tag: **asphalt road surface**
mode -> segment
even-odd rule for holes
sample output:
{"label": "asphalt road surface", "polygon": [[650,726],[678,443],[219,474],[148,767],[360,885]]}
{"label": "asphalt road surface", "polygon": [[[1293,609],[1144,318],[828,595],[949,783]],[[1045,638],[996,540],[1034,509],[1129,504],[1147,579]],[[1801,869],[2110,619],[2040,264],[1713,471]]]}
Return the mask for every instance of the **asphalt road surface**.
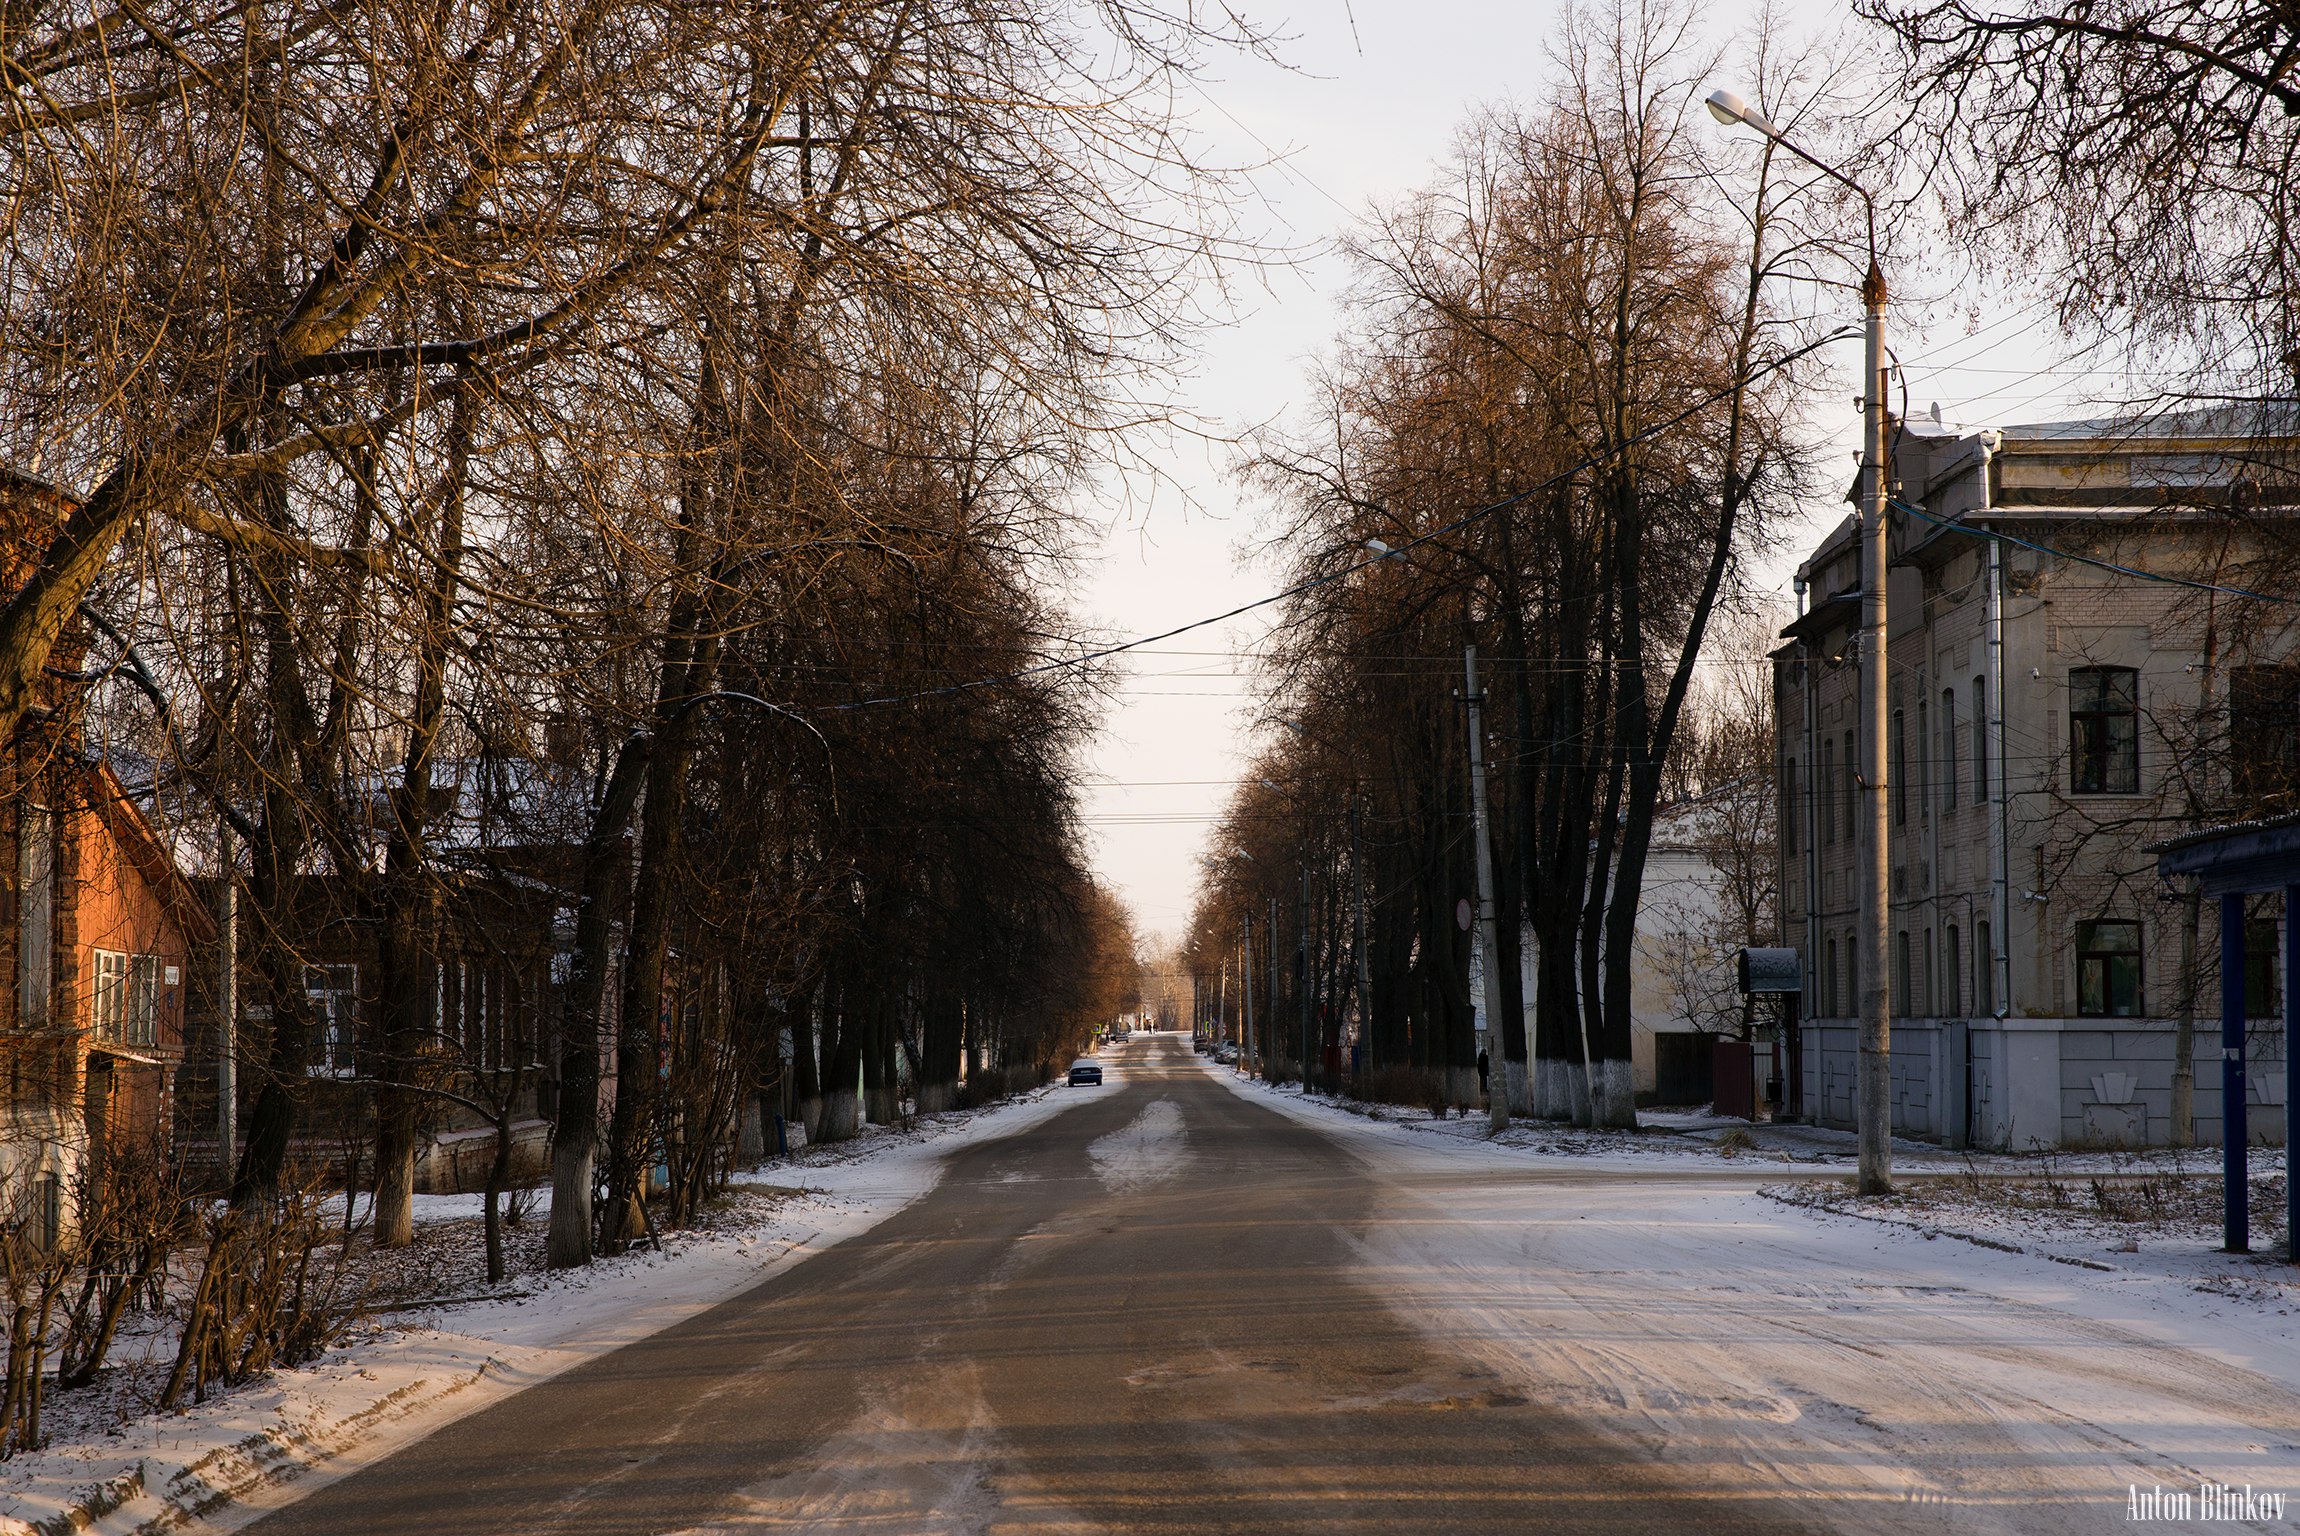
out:
{"label": "asphalt road surface", "polygon": [[1509,1390],[1500,1378],[1399,1315],[1366,1285],[1358,1247],[1379,1180],[1336,1140],[1238,1096],[1208,1077],[1176,1036],[1133,1041],[1109,1087],[1078,1089],[1080,1106],[1015,1136],[956,1151],[938,1188],[888,1220],[709,1311],[498,1403],[274,1513],[251,1528],[268,1536],[466,1536],[470,1533],[873,1532],[1777,1532],[1815,1529],[1813,1508],[1762,1500]]}

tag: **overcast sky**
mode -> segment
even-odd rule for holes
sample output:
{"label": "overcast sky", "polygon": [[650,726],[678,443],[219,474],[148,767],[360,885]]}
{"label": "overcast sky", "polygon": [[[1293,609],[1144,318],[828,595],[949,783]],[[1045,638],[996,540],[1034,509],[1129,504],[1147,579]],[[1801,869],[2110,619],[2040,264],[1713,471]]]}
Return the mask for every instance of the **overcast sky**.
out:
{"label": "overcast sky", "polygon": [[[1238,164],[1284,157],[1255,176],[1256,209],[1270,235],[1307,252],[1296,264],[1247,284],[1183,390],[1188,408],[1231,429],[1300,414],[1307,364],[1328,347],[1342,322],[1332,301],[1344,271],[1323,246],[1368,207],[1428,181],[1462,119],[1478,103],[1535,97],[1548,71],[1545,47],[1558,7],[1449,0],[1322,0],[1291,18],[1255,11],[1257,21],[1294,35],[1283,51],[1294,72],[1234,63],[1189,106],[1194,127],[1219,158]],[[1267,611],[1134,653],[1103,732],[1090,751],[1085,810],[1098,868],[1130,905],[1144,934],[1178,935],[1188,919],[1202,845],[1255,741],[1250,731],[1252,668],[1236,657],[1267,629]],[[1232,480],[1225,449],[1167,441],[1145,447],[1164,467],[1163,485],[1138,482],[1126,511],[1116,512],[1078,600],[1085,614],[1119,637],[1154,633],[1252,601],[1278,585],[1271,568],[1247,560],[1263,508]],[[2021,317],[2017,299],[1926,328],[1919,316],[1895,315],[1914,410],[1938,400],[1949,420],[1993,425],[2079,414],[2107,385],[2061,359],[2050,331]],[[1844,405],[1843,447],[1854,445],[1857,341],[1835,359]],[[1810,3],[1792,8],[1816,32],[1838,27],[1843,9]],[[1842,513],[1816,507],[1815,529]],[[1785,590],[1794,555],[1775,573]]]}

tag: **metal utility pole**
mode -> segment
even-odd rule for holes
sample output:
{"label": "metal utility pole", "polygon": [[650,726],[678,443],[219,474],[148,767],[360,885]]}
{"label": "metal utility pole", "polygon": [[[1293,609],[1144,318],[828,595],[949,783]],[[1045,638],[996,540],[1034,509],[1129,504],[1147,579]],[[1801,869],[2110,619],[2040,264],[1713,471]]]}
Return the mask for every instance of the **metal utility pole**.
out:
{"label": "metal utility pole", "polygon": [[1479,689],[1475,645],[1464,647],[1465,680],[1474,821],[1479,933],[1482,955],[1482,975],[1487,1044],[1487,1090],[1491,1130],[1499,1133],[1509,1122],[1503,1047],[1500,966],[1482,728],[1482,696]]}
{"label": "metal utility pole", "polygon": [[[1863,439],[1861,462],[1861,623],[1859,632],[1862,814],[1857,819],[1860,938],[1858,943],[1860,1040],[1857,1080],[1858,1191],[1882,1195],[1891,1189],[1890,978],[1890,861],[1887,762],[1887,539],[1885,489],[1885,306],[1888,292],[1877,256],[1875,202],[1861,183],[1792,142],[1762,113],[1728,90],[1715,90],[1706,97],[1707,110],[1721,123],[1745,125],[1860,196],[1867,216],[1868,265],[1861,287],[1864,306]],[[2006,937],[1998,931],[1991,940],[2002,945]]]}
{"label": "metal utility pole", "polygon": [[216,1014],[217,1022],[217,1096],[218,1172],[227,1187],[235,1176],[236,1130],[237,912],[236,860],[230,827],[219,820],[217,842],[219,858],[219,941]]}

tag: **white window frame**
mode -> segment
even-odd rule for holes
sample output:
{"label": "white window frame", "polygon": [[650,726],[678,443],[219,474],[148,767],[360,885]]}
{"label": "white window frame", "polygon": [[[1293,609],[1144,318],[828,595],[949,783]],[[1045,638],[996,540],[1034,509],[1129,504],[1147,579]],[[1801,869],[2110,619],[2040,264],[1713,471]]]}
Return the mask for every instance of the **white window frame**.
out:
{"label": "white window frame", "polygon": [[91,952],[91,984],[89,998],[89,1022],[92,1036],[101,1042],[126,1044],[128,954],[95,947]]}
{"label": "white window frame", "polygon": [[152,954],[132,955],[129,961],[125,1016],[126,1043],[147,1048],[158,1047],[158,1021],[161,989],[163,985],[163,957]]}

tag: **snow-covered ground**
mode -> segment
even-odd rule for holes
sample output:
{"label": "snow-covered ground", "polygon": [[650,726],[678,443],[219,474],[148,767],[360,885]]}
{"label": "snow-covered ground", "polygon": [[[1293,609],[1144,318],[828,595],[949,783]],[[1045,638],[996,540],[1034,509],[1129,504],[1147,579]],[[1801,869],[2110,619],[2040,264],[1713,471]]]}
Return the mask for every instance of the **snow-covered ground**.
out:
{"label": "snow-covered ground", "polygon": [[1721,1492],[1793,1492],[1825,1501],[1838,1530],[2095,1531],[2125,1525],[2135,1494],[2186,1492],[2198,1517],[2206,1484],[2282,1497],[2281,1513],[2260,1520],[2168,1522],[2163,1529],[2291,1529],[2300,1512],[2300,1272],[2277,1260],[2220,1255],[2195,1225],[2155,1229],[2128,1253],[2110,1227],[2088,1234],[2084,1218],[1944,1202],[1879,1206],[1810,1196],[1842,1170],[1704,1148],[1671,1157],[1614,1145],[1567,1157],[1356,1113],[1214,1071],[1232,1089],[1324,1130],[1362,1158],[1386,1189],[1361,1244],[1366,1280],[1435,1337],[1513,1379],[1521,1391],[1687,1470]]}
{"label": "snow-covered ground", "polygon": [[[501,1397],[709,1308],[808,1255],[871,1227],[934,1186],[946,1154],[958,1147],[1024,1131],[1082,1100],[1053,1085],[1007,1104],[920,1120],[908,1131],[873,1127],[855,1139],[753,1169],[707,1230],[667,1234],[662,1253],[634,1253],[574,1272],[520,1272],[490,1300],[396,1309],[377,1315],[313,1365],[276,1374],[180,1413],[135,1413],[132,1389],[97,1405],[100,1387],[50,1400],[54,1435],[48,1449],[0,1463],[0,1536],[79,1528],[101,1533],[173,1528],[198,1515],[210,1530],[227,1530]],[[419,1198],[418,1224],[470,1220],[478,1197]],[[126,1382],[153,1372],[128,1346],[116,1373]],[[443,1289],[462,1296],[480,1290],[465,1275],[443,1276]],[[140,1344],[145,1351],[172,1350],[172,1334],[158,1333]],[[547,1209],[527,1217],[530,1233],[547,1223]]]}

